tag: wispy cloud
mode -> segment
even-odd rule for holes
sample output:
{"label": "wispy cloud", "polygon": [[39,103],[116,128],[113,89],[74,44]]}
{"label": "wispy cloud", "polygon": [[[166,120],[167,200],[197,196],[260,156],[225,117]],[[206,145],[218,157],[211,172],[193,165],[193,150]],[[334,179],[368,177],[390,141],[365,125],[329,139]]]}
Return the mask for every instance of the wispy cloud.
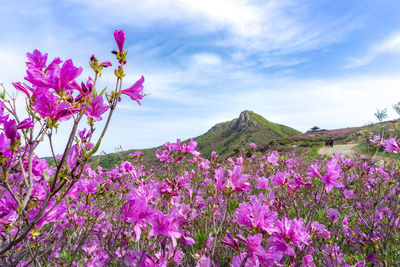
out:
{"label": "wispy cloud", "polygon": [[348,64],[344,68],[353,68],[367,65],[374,59],[380,55],[392,53],[396,54],[400,53],[400,32],[391,35],[384,40],[376,43],[371,46],[363,56],[357,57],[350,57]]}
{"label": "wispy cloud", "polygon": [[[361,72],[343,71],[343,61],[348,60],[347,67],[366,66],[380,56],[400,53],[400,33],[391,35],[386,39],[371,45],[367,42],[360,44],[360,37],[369,33],[371,25],[383,19],[363,11],[362,5],[346,1],[244,0],[205,0],[201,1],[179,0],[79,0],[55,2],[48,0],[33,0],[17,1],[5,0],[7,4],[0,9],[0,28],[1,34],[0,53],[0,80],[10,87],[12,81],[23,81],[25,60],[25,53],[36,48],[49,53],[49,58],[56,56],[73,59],[76,65],[83,66],[85,71],[80,80],[85,80],[91,73],[88,67],[88,58],[93,53],[101,60],[112,60],[110,52],[115,46],[111,33],[117,28],[124,28],[127,34],[126,48],[129,52],[123,87],[128,87],[144,74],[145,80],[145,92],[149,94],[139,107],[125,96],[101,148],[110,153],[118,144],[126,148],[156,146],[167,140],[192,137],[203,133],[218,122],[235,118],[244,109],[254,110],[272,121],[286,124],[305,131],[314,124],[326,128],[359,125],[372,119],[376,108],[390,107],[400,85],[397,77],[372,75]],[[103,72],[97,88],[115,88],[115,79],[112,68]],[[383,3],[373,5],[384,13],[389,8]],[[385,25],[385,32],[394,32],[398,30],[392,25]],[[356,51],[361,47],[369,47],[364,53]],[[63,144],[63,131],[60,127],[61,138],[58,144]],[[102,121],[97,127],[101,129]]]}

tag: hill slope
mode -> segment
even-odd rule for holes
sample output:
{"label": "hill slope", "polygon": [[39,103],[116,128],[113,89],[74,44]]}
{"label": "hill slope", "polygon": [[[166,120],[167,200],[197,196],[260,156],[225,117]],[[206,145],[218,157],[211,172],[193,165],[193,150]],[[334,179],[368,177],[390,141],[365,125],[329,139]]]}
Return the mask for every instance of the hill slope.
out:
{"label": "hill slope", "polygon": [[292,136],[300,134],[300,132],[290,127],[270,122],[261,116],[251,111],[242,111],[237,119],[217,124],[206,133],[193,139],[198,142],[199,149],[203,156],[204,157],[208,157],[212,151],[216,151],[220,156],[229,156],[238,152],[244,147],[248,148],[250,143],[254,143],[258,145],[264,144],[270,141]]}
{"label": "hill slope", "polygon": [[[271,141],[298,135],[300,132],[290,127],[283,125],[270,122],[261,116],[251,111],[244,111],[240,113],[239,117],[230,121],[224,122],[217,124],[204,134],[193,139],[198,142],[198,147],[203,157],[209,157],[212,151],[216,151],[221,157],[228,157],[239,152],[244,148],[248,148],[250,143],[255,143],[257,146],[266,144]],[[133,153],[138,150],[129,150],[118,153],[112,153],[98,157],[94,157],[93,161],[97,161],[102,166],[106,168],[111,168],[123,160],[129,153]],[[156,163],[155,153],[157,149],[162,147],[146,149],[141,150],[144,154],[145,161],[152,163]]]}

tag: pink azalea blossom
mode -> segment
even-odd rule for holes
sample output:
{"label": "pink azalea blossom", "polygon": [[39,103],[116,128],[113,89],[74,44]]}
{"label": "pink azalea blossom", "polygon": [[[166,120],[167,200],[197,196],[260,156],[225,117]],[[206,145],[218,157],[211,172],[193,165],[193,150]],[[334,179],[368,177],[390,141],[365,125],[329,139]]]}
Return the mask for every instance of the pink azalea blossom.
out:
{"label": "pink azalea blossom", "polygon": [[343,192],[346,198],[351,199],[353,199],[355,196],[353,191],[351,190],[344,190]]}
{"label": "pink azalea blossom", "polygon": [[102,120],[102,119],[101,115],[109,109],[109,106],[106,104],[104,104],[102,95],[99,95],[95,97],[90,105],[87,109],[85,113],[87,116],[87,117],[91,118],[96,121],[98,121]]}
{"label": "pink azalea blossom", "polygon": [[142,92],[143,88],[144,77],[143,76],[130,87],[121,91],[121,94],[124,94],[128,96],[133,100],[137,101],[137,102],[140,106],[141,104],[139,100],[143,99],[144,95],[145,96]]}
{"label": "pink azalea blossom", "polygon": [[119,49],[119,52],[123,52],[123,48],[125,41],[125,31],[121,29],[122,30],[115,30],[114,33],[114,37],[116,42]]}
{"label": "pink azalea blossom", "polygon": [[54,74],[51,81],[52,87],[57,93],[59,93],[61,89],[65,89],[69,88],[67,86],[71,84],[82,72],[83,71],[82,67],[75,67],[73,64],[72,60],[68,59],[70,60],[66,60],[60,70],[54,73]]}
{"label": "pink azalea blossom", "polygon": [[292,246],[294,246],[300,249],[303,249],[304,245],[309,245],[311,241],[310,237],[307,231],[302,219],[298,219],[290,220],[283,216],[282,220],[276,222],[278,230],[267,240],[274,243],[270,245],[275,251],[283,257],[285,255],[295,256],[295,252]]}
{"label": "pink azalea blossom", "polygon": [[12,141],[10,142],[14,142],[15,140],[20,138],[20,135],[17,130],[17,125],[15,121],[16,120],[11,120],[4,122],[4,130],[6,137]]}
{"label": "pink azalea blossom", "polygon": [[40,70],[46,67],[47,55],[47,53],[43,55],[42,54],[39,50],[36,49],[32,52],[34,53],[27,53],[26,55],[29,61],[25,63],[28,68],[35,68]]}
{"label": "pink azalea blossom", "polygon": [[216,190],[217,188],[219,191],[223,191],[225,187],[227,180],[224,173],[224,171],[221,167],[215,170]]}
{"label": "pink azalea blossom", "polygon": [[110,61],[104,61],[106,62],[101,62],[100,65],[101,66],[105,68],[112,66],[112,65]]}
{"label": "pink azalea blossom", "polygon": [[338,211],[337,209],[333,209],[331,208],[327,210],[327,218],[334,222],[337,222],[338,220]]}
{"label": "pink azalea blossom", "polygon": [[338,180],[336,180],[340,177],[341,173],[340,167],[337,163],[337,159],[332,159],[327,165],[325,174],[322,178],[322,182],[325,184],[325,188],[328,194],[333,188],[338,187],[343,187],[343,184]]}
{"label": "pink azalea blossom", "polygon": [[371,142],[376,144],[380,142],[381,138],[380,136],[372,136],[374,137],[370,140]]}
{"label": "pink azalea blossom", "polygon": [[0,151],[3,155],[7,152],[6,151],[10,149],[10,141],[6,136],[4,133],[0,133]]}
{"label": "pink azalea blossom", "polygon": [[291,175],[287,172],[279,172],[269,178],[272,180],[272,185],[279,186],[281,186],[288,183],[288,180],[290,176]]}
{"label": "pink azalea blossom", "polygon": [[253,201],[249,203],[240,203],[239,207],[236,211],[237,217],[235,221],[240,225],[245,226],[249,228],[258,228],[267,233],[271,234],[278,231],[275,225],[278,217],[278,213],[274,211],[270,212],[268,205],[263,205],[258,201]]}
{"label": "pink azalea blossom", "polygon": [[151,206],[147,205],[145,197],[139,197],[128,201],[122,206],[121,210],[121,214],[123,221],[128,222],[134,225],[134,231],[136,235],[135,242],[138,242],[141,236],[142,230],[145,228],[146,224],[151,218],[154,212]]}
{"label": "pink azalea blossom", "polygon": [[25,84],[22,85],[21,83],[12,83],[15,88],[20,91],[26,94],[27,97],[30,98],[30,91],[32,91],[32,89],[28,86]]}
{"label": "pink azalea blossom", "polygon": [[77,158],[80,153],[79,149],[78,144],[74,144],[71,148],[68,156],[67,157],[67,164],[68,168],[73,168],[75,165],[77,161]]}
{"label": "pink azalea blossom", "polygon": [[385,151],[395,154],[397,154],[400,150],[400,144],[395,138],[391,138],[387,140],[383,140],[381,144],[383,146],[386,148]]}
{"label": "pink azalea blossom", "polygon": [[40,114],[40,115],[44,117],[51,116],[56,112],[57,108],[57,97],[52,94],[49,92],[37,96],[35,104],[31,108]]}
{"label": "pink azalea blossom", "polygon": [[255,188],[260,189],[267,189],[269,185],[269,180],[265,177],[261,177],[257,179],[257,184],[256,182]]}
{"label": "pink azalea blossom", "polygon": [[172,239],[173,246],[176,247],[177,243],[176,239],[180,238],[182,236],[180,231],[178,227],[178,222],[174,216],[168,215],[166,215],[160,212],[158,212],[153,215],[151,221],[150,219],[150,223],[152,227],[149,233],[149,237],[161,235],[169,237]]}
{"label": "pink azalea blossom", "polygon": [[267,162],[272,165],[277,166],[279,161],[279,155],[277,151],[273,151],[268,153]]}
{"label": "pink azalea blossom", "polygon": [[237,239],[233,237],[233,235],[228,231],[226,231],[226,236],[220,240],[223,243],[228,246],[233,248],[234,250],[238,250],[240,247]]}
{"label": "pink azalea blossom", "polygon": [[80,184],[83,192],[87,194],[96,194],[97,190],[97,182],[93,179],[84,179],[86,180],[81,180],[81,182]]}
{"label": "pink azalea blossom", "polygon": [[328,256],[325,257],[330,267],[331,266],[340,266],[342,262],[343,258],[343,254],[340,251],[340,247],[335,243],[332,245],[325,244],[325,248],[323,250],[324,253],[328,255]]}
{"label": "pink azalea blossom", "polygon": [[24,120],[17,125],[17,129],[25,129],[30,128],[34,126],[34,124],[30,118],[28,118]]}
{"label": "pink azalea blossom", "polygon": [[245,191],[249,190],[250,185],[248,181],[250,177],[250,175],[246,175],[241,173],[242,170],[240,166],[235,166],[233,170],[228,170],[229,176],[229,180],[228,185],[234,192],[238,192]]}

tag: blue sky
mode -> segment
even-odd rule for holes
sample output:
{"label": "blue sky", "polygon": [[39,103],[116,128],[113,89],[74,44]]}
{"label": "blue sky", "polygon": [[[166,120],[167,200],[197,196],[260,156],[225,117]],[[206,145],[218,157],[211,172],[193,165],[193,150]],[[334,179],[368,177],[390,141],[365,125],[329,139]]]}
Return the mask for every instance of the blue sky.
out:
{"label": "blue sky", "polygon": [[[101,60],[115,61],[110,51],[116,48],[112,35],[115,29],[125,29],[127,38],[125,47],[129,52],[124,87],[128,87],[141,76],[145,75],[145,92],[149,94],[139,106],[127,98],[123,99],[101,148],[108,153],[121,145],[123,149],[152,147],[177,138],[184,139],[200,135],[217,123],[235,118],[244,110],[252,110],[271,121],[291,126],[303,132],[314,126],[330,129],[363,125],[373,121],[376,109],[388,108],[389,119],[397,117],[391,106],[400,99],[400,2],[395,0],[331,1],[326,0],[310,1],[289,0],[263,1],[205,0],[199,1],[179,0],[121,1],[90,0],[60,1],[30,0],[18,1],[2,0],[0,5],[0,81],[11,91],[11,81],[22,81],[25,74],[25,53],[36,49],[49,53],[49,57],[72,58],[75,64],[84,67],[83,80],[93,73],[89,72],[88,59],[93,54]],[[114,87],[113,68],[103,74],[99,86]],[[56,149],[61,150],[67,127],[59,129],[60,136]],[[38,152],[45,155],[48,149],[43,144]]]}

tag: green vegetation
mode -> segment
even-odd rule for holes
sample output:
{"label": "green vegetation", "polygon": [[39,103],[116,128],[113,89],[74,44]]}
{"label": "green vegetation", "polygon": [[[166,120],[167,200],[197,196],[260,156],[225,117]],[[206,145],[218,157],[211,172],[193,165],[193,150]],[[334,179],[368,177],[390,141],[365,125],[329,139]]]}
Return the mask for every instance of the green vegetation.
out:
{"label": "green vegetation", "polygon": [[309,161],[320,157],[322,156],[318,153],[319,149],[323,146],[321,145],[313,145],[311,150],[306,154],[305,159],[307,161]]}
{"label": "green vegetation", "polygon": [[368,147],[367,143],[365,142],[360,142],[355,148],[356,152],[363,155],[368,155],[377,157],[381,158],[390,159],[399,159],[399,155],[394,154],[385,152],[385,149],[382,147],[377,148],[373,143]]}
{"label": "green vegetation", "polygon": [[[386,122],[371,124],[361,127],[347,128],[334,130],[302,133],[292,128],[284,125],[274,123],[251,111],[243,111],[238,118],[230,121],[219,123],[214,126],[206,133],[193,139],[198,142],[198,148],[204,158],[209,158],[213,150],[224,158],[239,154],[246,154],[249,150],[250,143],[255,143],[261,152],[276,150],[282,153],[295,153],[308,159],[317,157],[319,148],[325,144],[325,140],[329,138],[335,138],[335,145],[339,144],[360,143],[355,149],[360,154],[368,154],[366,139],[367,133],[371,132],[375,135],[379,135],[383,132],[386,137],[396,131],[391,122]],[[92,163],[98,162],[103,167],[109,169],[115,167],[122,161],[126,160],[129,154],[139,150],[129,150],[120,152],[94,157]],[[155,156],[157,150],[162,146],[154,148],[141,150],[144,154],[143,161],[150,165],[157,165],[159,164]],[[378,151],[377,155],[395,159],[396,155],[389,156],[381,151]]]}
{"label": "green vegetation", "polygon": [[250,143],[254,143],[258,146],[263,145],[271,141],[300,134],[300,132],[287,126],[277,124],[270,122],[261,116],[251,111],[243,111],[237,119],[218,124],[213,127],[206,133],[194,139],[198,142],[199,149],[204,157],[209,157],[212,151],[216,151],[221,156],[228,157],[238,153],[243,152],[249,147]]}
{"label": "green vegetation", "polygon": [[251,111],[247,111],[251,116],[254,119],[264,126],[272,130],[276,133],[282,137],[294,136],[299,134],[302,133],[290,127],[283,125],[273,123],[267,120],[261,116]]}

